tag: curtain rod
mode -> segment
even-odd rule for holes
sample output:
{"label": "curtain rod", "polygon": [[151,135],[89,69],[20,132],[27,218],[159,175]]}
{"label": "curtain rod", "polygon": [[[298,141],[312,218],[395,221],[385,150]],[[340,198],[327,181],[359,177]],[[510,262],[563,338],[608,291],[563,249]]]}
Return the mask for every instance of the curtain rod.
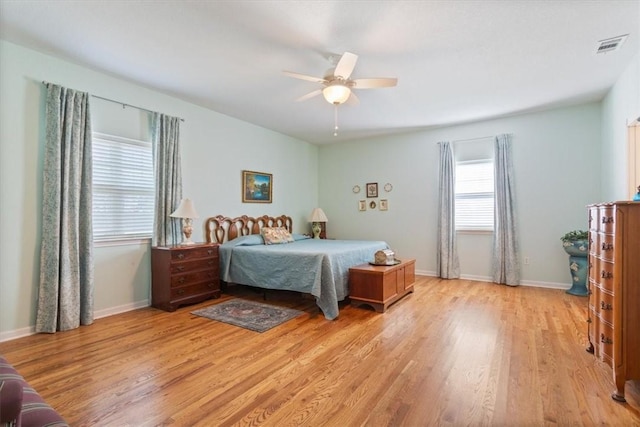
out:
{"label": "curtain rod", "polygon": [[[136,106],[122,102],[107,98],[96,95],[90,94],[88,94],[92,97],[100,99],[106,101],[122,105],[123,108],[128,107],[134,108],[139,110],[144,111],[151,113],[156,113],[156,112],[145,108]],[[45,81],[42,81],[43,84],[48,85],[49,83]],[[184,122],[185,120],[179,117],[180,121]]]}
{"label": "curtain rod", "polygon": [[477,137],[465,139],[451,141],[454,143],[462,142],[466,142],[483,139],[494,138],[495,138],[495,135],[491,135],[489,136]]}

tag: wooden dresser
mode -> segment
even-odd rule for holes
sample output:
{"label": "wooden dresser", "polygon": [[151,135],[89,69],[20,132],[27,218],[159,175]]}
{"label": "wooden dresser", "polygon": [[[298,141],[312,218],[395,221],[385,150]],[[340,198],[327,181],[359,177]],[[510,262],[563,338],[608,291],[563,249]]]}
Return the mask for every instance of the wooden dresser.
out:
{"label": "wooden dresser", "polygon": [[167,311],[173,311],[181,305],[199,302],[212,297],[218,298],[220,294],[218,244],[195,244],[189,245],[160,246],[152,248],[152,306]]}
{"label": "wooden dresser", "polygon": [[588,351],[593,353],[597,358],[612,367],[616,389],[612,395],[613,400],[625,402],[624,393],[625,382],[630,379],[640,380],[640,202],[617,202],[611,203],[590,205],[588,209],[589,229],[589,283],[588,326],[589,346]]}
{"label": "wooden dresser", "polygon": [[349,269],[349,282],[350,292],[349,297],[353,306],[368,305],[372,307],[378,312],[385,312],[390,305],[414,290],[415,274],[415,259],[409,259],[392,266],[382,266],[367,264],[358,265]]}

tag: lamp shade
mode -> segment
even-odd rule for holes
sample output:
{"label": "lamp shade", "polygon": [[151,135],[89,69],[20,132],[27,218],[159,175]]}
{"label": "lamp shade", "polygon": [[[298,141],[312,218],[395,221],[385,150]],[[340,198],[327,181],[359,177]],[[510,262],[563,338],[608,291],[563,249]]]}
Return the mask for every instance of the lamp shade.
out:
{"label": "lamp shade", "polygon": [[193,202],[188,198],[181,200],[180,204],[174,212],[170,214],[170,217],[179,218],[198,218],[198,215],[195,209]]}
{"label": "lamp shade", "polygon": [[328,86],[323,89],[323,95],[327,102],[334,104],[341,104],[347,101],[351,93],[350,88],[344,85],[339,83],[335,83]]}
{"label": "lamp shade", "polygon": [[325,214],[321,208],[314,208],[309,218],[309,222],[328,222],[328,219]]}

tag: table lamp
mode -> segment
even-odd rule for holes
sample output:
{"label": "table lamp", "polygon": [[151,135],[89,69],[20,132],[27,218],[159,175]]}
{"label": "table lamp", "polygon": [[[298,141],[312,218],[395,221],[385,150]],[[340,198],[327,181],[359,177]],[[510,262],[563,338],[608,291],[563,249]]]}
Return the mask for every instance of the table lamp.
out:
{"label": "table lamp", "polygon": [[312,223],[312,229],[315,239],[319,239],[322,228],[321,223],[325,223],[329,221],[325,214],[321,208],[314,208],[308,220]]}
{"label": "table lamp", "polygon": [[193,232],[192,223],[192,219],[199,217],[195,209],[193,202],[188,198],[181,200],[180,204],[174,212],[170,214],[170,217],[178,218],[182,218],[182,226],[183,238],[182,245],[191,245],[195,243],[191,240],[192,230]]}

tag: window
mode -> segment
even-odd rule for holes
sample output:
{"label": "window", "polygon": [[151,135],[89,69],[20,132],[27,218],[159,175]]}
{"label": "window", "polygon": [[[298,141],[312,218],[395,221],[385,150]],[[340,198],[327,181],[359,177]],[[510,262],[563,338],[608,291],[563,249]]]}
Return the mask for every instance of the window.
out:
{"label": "window", "polygon": [[148,141],[133,140],[94,132],[92,141],[93,167],[93,235],[94,241],[118,240],[151,238],[153,230],[155,189],[153,173],[152,144]]}
{"label": "window", "polygon": [[462,162],[456,164],[455,177],[455,222],[457,231],[493,231],[494,225],[494,182],[493,159]]}

